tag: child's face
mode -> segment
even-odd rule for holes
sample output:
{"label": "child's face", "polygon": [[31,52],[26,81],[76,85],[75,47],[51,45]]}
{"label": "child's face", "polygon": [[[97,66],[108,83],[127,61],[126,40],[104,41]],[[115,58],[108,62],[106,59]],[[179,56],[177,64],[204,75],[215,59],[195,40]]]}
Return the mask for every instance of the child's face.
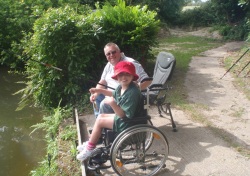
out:
{"label": "child's face", "polygon": [[125,72],[123,72],[119,74],[118,73],[117,78],[118,82],[122,85],[120,86],[126,86],[130,84],[133,80],[134,76],[133,78],[133,75],[130,74]]}

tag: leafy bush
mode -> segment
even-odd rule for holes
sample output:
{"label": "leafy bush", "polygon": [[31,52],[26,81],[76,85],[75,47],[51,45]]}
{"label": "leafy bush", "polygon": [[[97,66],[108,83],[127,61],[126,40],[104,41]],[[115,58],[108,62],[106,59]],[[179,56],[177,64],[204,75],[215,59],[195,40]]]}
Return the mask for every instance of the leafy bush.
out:
{"label": "leafy bush", "polygon": [[165,22],[165,23],[174,25],[178,19],[179,17],[180,12],[185,3],[186,0],[153,0],[155,1],[149,0],[133,0],[135,1],[128,0],[124,0],[130,5],[147,5],[150,10],[158,11],[157,12],[157,14],[158,18]]}
{"label": "leafy bush", "polygon": [[187,10],[181,13],[180,18],[178,21],[178,24],[184,26],[190,26],[194,28],[208,26],[212,25],[215,21],[215,16],[211,11],[209,6],[206,5],[198,8],[195,8],[191,10]]}
{"label": "leafy bush", "polygon": [[33,32],[32,27],[35,20],[40,16],[42,12],[48,8],[51,4],[50,0],[37,0],[33,1],[29,0],[18,1],[6,0],[0,0],[1,11],[0,12],[0,18],[1,24],[0,31],[0,44],[1,52],[0,63],[11,67],[12,68],[23,67],[23,61],[17,58],[21,55],[22,49],[20,46],[21,39],[25,36],[26,33]]}
{"label": "leafy bush", "polygon": [[[97,28],[95,28],[91,21],[87,20],[83,15],[78,15],[75,10],[67,6],[65,8],[51,9],[35,22],[34,29],[34,33],[31,37],[24,40],[23,43],[25,46],[25,52],[30,58],[27,63],[27,73],[29,80],[27,83],[27,87],[23,90],[23,104],[30,100],[30,98],[34,99],[37,104],[47,107],[56,107],[59,101],[62,100],[62,105],[66,105],[66,102],[76,103],[75,100],[78,95],[77,93],[82,93],[82,89],[84,86],[84,79],[88,79],[94,72],[93,67],[88,66],[90,61],[97,67],[102,63],[95,62],[93,53],[97,52],[92,40],[96,40]],[[46,67],[40,63],[49,63],[62,69],[62,72],[51,68]]]}
{"label": "leafy bush", "polygon": [[102,27],[103,35],[100,35],[101,41],[106,41],[102,44],[112,41],[118,44],[122,50],[127,56],[132,56],[136,59],[145,63],[148,56],[150,52],[150,48],[157,45],[156,41],[156,37],[159,29],[159,21],[155,19],[157,14],[156,12],[150,11],[147,8],[147,6],[139,7],[141,6],[126,6],[124,1],[118,0],[118,4],[114,6],[107,4],[102,7],[102,9],[98,7],[95,13],[91,14],[92,18],[96,18]]}
{"label": "leafy bush", "polygon": [[196,28],[199,27],[204,27],[211,26],[218,23],[219,20],[221,22],[218,16],[217,15],[214,5],[210,2],[212,1],[208,1],[206,2],[199,5],[201,6],[196,6],[192,9],[186,10],[181,12],[180,18],[178,22],[178,25],[189,26]]}
{"label": "leafy bush", "polygon": [[[82,101],[87,101],[89,86],[90,88],[89,80],[98,80],[106,62],[103,52],[103,48],[106,43],[111,41],[116,42],[127,55],[132,56],[139,59],[146,58],[149,54],[151,47],[156,45],[156,37],[158,30],[159,21],[155,20],[156,13],[148,11],[146,7],[141,8],[138,6],[134,7],[125,5],[124,1],[119,1],[115,7],[108,4],[104,5],[102,9],[98,7],[95,12],[89,12],[87,16],[71,7],[67,6],[63,8],[54,9],[50,9],[40,18],[34,24],[34,34],[28,35],[23,39],[24,51],[28,58],[26,69],[26,73],[29,79],[26,88],[20,91],[23,95],[21,105],[24,106],[33,100],[37,104],[46,107],[56,107],[59,101],[62,101],[61,106],[69,105],[74,106]],[[62,69],[62,72],[50,67],[44,67],[47,63]],[[88,9],[86,6],[86,10],[82,9],[86,13]]]}
{"label": "leafy bush", "polygon": [[219,24],[225,24],[225,23],[229,24],[233,24],[243,20],[244,19],[247,12],[247,9],[246,9],[239,5],[239,1],[241,0],[219,0],[221,1],[215,0],[210,0],[211,2],[210,1],[211,8],[212,8],[217,19],[216,23]]}
{"label": "leafy bush", "polygon": [[25,35],[29,33],[33,33],[33,25],[36,19],[38,19],[48,8],[55,7],[63,7],[68,4],[77,11],[83,12],[85,11],[81,9],[82,7],[77,0],[62,0],[58,1],[44,0],[24,0],[20,1],[6,0],[0,0],[0,5],[1,9],[0,14],[0,20],[1,24],[0,31],[0,50],[1,48],[0,57],[0,64],[9,66],[14,69],[19,69],[17,70],[23,69],[25,61],[20,59],[22,55],[23,50],[22,46],[21,41]]}
{"label": "leafy bush", "polygon": [[248,23],[242,22],[241,23],[233,25],[228,25],[220,26],[219,29],[220,34],[224,37],[225,40],[241,40],[239,41],[245,40],[247,39],[249,31],[249,28],[247,24]]}

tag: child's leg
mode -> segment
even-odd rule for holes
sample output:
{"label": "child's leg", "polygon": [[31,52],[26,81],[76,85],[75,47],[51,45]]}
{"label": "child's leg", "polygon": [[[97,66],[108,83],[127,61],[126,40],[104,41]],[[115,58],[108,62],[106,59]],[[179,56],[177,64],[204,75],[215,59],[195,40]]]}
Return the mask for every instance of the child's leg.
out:
{"label": "child's leg", "polygon": [[98,141],[101,135],[102,129],[105,128],[111,129],[113,128],[114,118],[115,114],[100,114],[96,120],[90,137],[89,142],[93,144],[96,144]]}
{"label": "child's leg", "polygon": [[113,128],[114,118],[115,115],[113,114],[100,114],[96,120],[93,128],[92,133],[89,140],[86,144],[85,148],[77,155],[77,159],[81,161],[82,161],[91,156],[92,151],[95,149],[96,145],[97,142],[101,135],[102,128],[107,128],[111,129]]}

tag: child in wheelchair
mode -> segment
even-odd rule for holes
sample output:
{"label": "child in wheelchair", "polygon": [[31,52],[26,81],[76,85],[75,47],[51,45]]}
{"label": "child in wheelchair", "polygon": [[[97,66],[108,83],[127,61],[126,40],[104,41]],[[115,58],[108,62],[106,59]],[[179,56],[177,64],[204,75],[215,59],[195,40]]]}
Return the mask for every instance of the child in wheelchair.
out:
{"label": "child in wheelchair", "polygon": [[135,67],[132,62],[121,61],[115,66],[114,71],[114,75],[111,77],[119,82],[119,86],[113,91],[105,89],[97,88],[91,88],[90,91],[91,94],[95,93],[99,94],[103,94],[109,98],[105,98],[105,103],[111,106],[115,113],[113,114],[99,114],[94,124],[92,132],[88,141],[83,143],[83,144],[77,147],[80,152],[77,156],[77,160],[83,161],[90,157],[97,144],[100,137],[102,133],[102,129],[106,128],[111,129],[117,133],[119,133],[133,125],[125,121],[124,118],[133,119],[140,109],[141,93],[138,87],[133,81],[135,81],[138,79],[138,75],[136,74]]}

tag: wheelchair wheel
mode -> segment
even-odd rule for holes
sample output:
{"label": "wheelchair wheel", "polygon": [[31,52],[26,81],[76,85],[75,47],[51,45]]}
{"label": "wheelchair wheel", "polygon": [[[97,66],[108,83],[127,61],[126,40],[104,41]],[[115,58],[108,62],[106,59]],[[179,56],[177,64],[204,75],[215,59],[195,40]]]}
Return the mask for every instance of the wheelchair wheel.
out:
{"label": "wheelchair wheel", "polygon": [[[146,149],[147,150],[151,145],[153,141],[154,137],[153,139],[153,133],[149,131],[149,132],[146,133],[145,150]],[[147,123],[148,125],[153,126],[153,124],[151,120],[148,120]]]}
{"label": "wheelchair wheel", "polygon": [[[156,127],[145,124],[143,125],[136,125],[127,129],[118,135],[113,143],[111,147],[110,153],[111,161],[111,165],[114,170],[118,175],[125,176],[141,175],[148,176],[155,175],[161,168],[165,166],[165,163],[167,159],[169,149],[168,142],[164,134],[159,130]],[[147,142],[146,144],[147,134],[151,133],[152,139],[148,148],[146,148]]]}

